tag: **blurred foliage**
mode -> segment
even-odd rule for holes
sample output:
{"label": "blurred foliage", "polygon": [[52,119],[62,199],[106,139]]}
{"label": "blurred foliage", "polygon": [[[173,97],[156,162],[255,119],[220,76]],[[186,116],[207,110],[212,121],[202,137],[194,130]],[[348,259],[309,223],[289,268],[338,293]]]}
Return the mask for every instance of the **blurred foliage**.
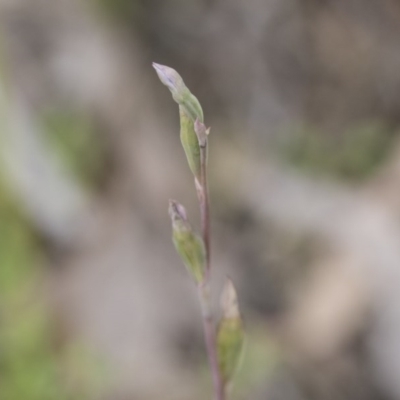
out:
{"label": "blurred foliage", "polygon": [[105,147],[103,142],[99,138],[89,118],[86,116],[71,112],[61,111],[57,110],[49,113],[43,117],[43,125],[46,138],[56,154],[61,160],[83,184],[91,188],[96,187],[101,180],[103,169],[105,154]]}
{"label": "blurred foliage", "polygon": [[[113,19],[127,23],[133,20],[139,25],[140,28],[146,28],[140,23],[144,15],[147,11],[149,3],[155,4],[153,0],[94,0],[104,15]],[[139,26],[134,26],[136,28]]]}
{"label": "blurred foliage", "polygon": [[[69,371],[75,371],[77,367],[86,356],[76,357],[70,355],[71,351],[68,347],[56,349],[54,328],[49,309],[45,307],[45,299],[41,296],[43,292],[44,260],[38,239],[10,197],[4,184],[0,180],[0,344],[0,400],[52,400],[75,399],[84,400],[90,392],[91,382],[87,376],[79,382],[79,394],[76,389],[76,379],[69,379]],[[71,359],[76,361],[71,364]]]}
{"label": "blurred foliage", "polygon": [[341,135],[328,135],[317,132],[309,127],[299,129],[289,135],[288,140],[284,140],[279,143],[280,152],[284,159],[298,168],[318,174],[329,175],[341,179],[351,181],[358,181],[369,176],[386,158],[395,137],[390,130],[382,121],[368,121],[354,127]]}

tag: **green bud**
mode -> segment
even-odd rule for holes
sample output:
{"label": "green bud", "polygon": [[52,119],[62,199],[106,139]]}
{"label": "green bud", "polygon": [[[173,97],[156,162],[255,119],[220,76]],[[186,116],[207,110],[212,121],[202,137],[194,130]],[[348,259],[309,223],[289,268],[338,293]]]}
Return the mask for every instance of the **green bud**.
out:
{"label": "green bud", "polygon": [[243,326],[239,310],[236,291],[231,280],[227,278],[221,298],[222,317],[218,326],[217,339],[218,358],[219,366],[225,385],[230,382],[238,366],[241,357],[244,341],[244,333]]}
{"label": "green bud", "polygon": [[188,162],[190,168],[195,177],[199,178],[201,171],[201,165],[199,141],[194,125],[195,121],[202,124],[204,119],[202,109],[200,104],[196,97],[189,91],[180,75],[173,69],[167,66],[152,63],[162,83],[168,87],[172,94],[173,98],[179,105],[180,121],[180,137]]}
{"label": "green bud", "polygon": [[199,141],[196,133],[194,127],[194,123],[192,119],[188,116],[182,106],[179,107],[180,115],[180,136],[181,142],[185,152],[189,166],[191,170],[195,177],[199,178],[201,173],[201,161]]}
{"label": "green bud", "polygon": [[187,269],[197,283],[201,283],[204,279],[205,267],[205,249],[203,241],[200,237],[193,232],[187,218],[185,208],[180,204],[174,200],[170,200],[169,205],[169,213],[172,221],[173,237],[173,242],[178,253],[181,257]]}
{"label": "green bud", "polygon": [[168,87],[172,94],[173,99],[184,109],[187,115],[191,118],[193,122],[197,119],[204,123],[204,118],[202,108],[198,100],[190,91],[185,84],[183,80],[179,74],[173,69],[167,66],[162,65],[160,64],[154,63],[152,64],[158,75],[160,80],[164,85]]}

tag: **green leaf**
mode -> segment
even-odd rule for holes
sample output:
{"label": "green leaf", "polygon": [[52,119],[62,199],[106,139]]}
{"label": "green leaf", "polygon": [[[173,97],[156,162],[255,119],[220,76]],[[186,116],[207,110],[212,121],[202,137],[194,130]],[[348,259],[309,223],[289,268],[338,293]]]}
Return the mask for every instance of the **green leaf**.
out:
{"label": "green leaf", "polygon": [[201,173],[201,162],[199,141],[196,133],[194,128],[194,124],[193,120],[189,117],[183,107],[179,105],[180,117],[180,123],[181,127],[180,132],[180,136],[181,142],[185,152],[189,166],[191,170],[195,177],[199,178]]}

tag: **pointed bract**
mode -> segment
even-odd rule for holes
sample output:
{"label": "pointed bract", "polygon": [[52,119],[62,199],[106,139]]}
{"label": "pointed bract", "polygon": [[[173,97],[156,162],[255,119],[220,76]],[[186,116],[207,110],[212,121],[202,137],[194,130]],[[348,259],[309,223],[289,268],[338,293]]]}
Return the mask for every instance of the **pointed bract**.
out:
{"label": "pointed bract", "polygon": [[209,133],[209,129],[207,129],[205,125],[198,119],[197,118],[194,124],[194,129],[198,139],[199,145],[201,147],[206,147],[207,143],[207,137]]}
{"label": "pointed bract", "polygon": [[222,292],[220,302],[223,318],[227,319],[231,319],[240,318],[240,314],[236,290],[231,279],[230,278],[226,278],[225,284]]}

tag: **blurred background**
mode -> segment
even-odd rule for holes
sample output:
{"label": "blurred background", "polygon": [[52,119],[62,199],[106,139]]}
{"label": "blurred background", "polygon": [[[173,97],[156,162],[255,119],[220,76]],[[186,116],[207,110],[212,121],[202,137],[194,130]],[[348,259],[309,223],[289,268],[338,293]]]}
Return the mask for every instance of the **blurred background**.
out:
{"label": "blurred background", "polygon": [[231,399],[274,400],[400,400],[400,2],[389,0],[0,0],[0,400],[198,400],[211,398],[212,389],[203,342],[200,314],[193,285],[173,248],[167,206],[169,198],[176,198],[186,206],[193,223],[198,227],[198,210],[193,182],[180,144],[177,106],[152,69],[152,61],[176,68],[203,106],[207,125],[211,127],[209,162],[212,209],[212,234],[215,310],[226,273],[236,284],[247,333],[246,352],[231,395]]}

